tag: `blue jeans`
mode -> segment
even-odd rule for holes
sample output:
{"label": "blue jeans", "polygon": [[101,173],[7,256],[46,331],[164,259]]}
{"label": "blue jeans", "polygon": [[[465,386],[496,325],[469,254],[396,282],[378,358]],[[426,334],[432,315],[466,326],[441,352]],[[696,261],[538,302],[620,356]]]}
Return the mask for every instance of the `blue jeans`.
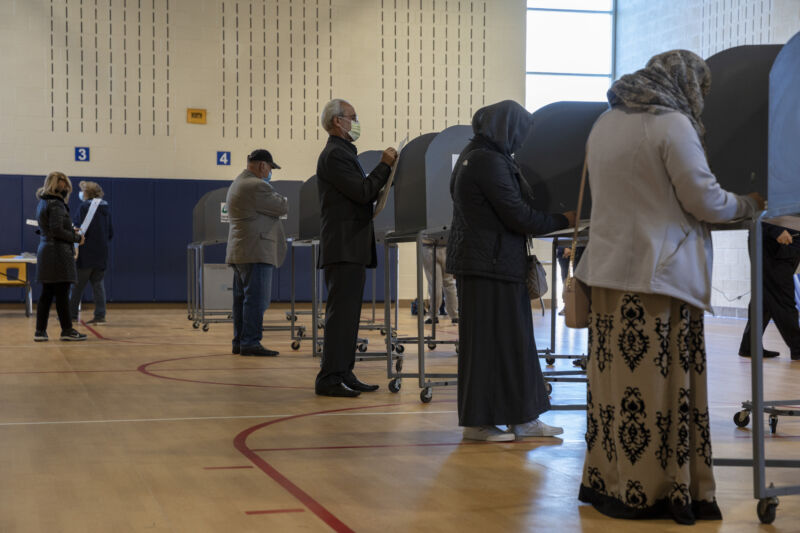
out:
{"label": "blue jeans", "polygon": [[81,298],[87,283],[91,282],[94,305],[94,318],[105,318],[106,314],[106,298],[103,280],[104,280],[105,269],[100,269],[86,268],[77,270],[77,282],[72,288],[69,305],[70,314],[73,322],[78,320],[79,305],[81,301]]}
{"label": "blue jeans", "polygon": [[263,263],[232,264],[234,272],[233,295],[233,307],[232,314],[234,329],[234,336],[232,342],[233,346],[249,347],[259,345],[262,338],[263,316],[270,303],[271,297],[272,278],[274,265]]}

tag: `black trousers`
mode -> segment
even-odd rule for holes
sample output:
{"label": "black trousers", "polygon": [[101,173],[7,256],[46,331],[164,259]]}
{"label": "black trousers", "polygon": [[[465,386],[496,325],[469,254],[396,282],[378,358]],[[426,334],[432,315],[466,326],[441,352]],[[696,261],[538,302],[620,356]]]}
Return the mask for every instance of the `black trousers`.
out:
{"label": "black trousers", "polygon": [[[789,348],[792,356],[796,357],[800,356],[800,325],[798,325],[798,311],[795,305],[793,276],[800,260],[795,258],[781,258],[769,257],[765,251],[763,262],[763,309],[762,334],[771,320],[774,322],[782,338]],[[749,319],[742,338],[739,352],[750,353],[750,343],[751,325]]]}
{"label": "black trousers", "polygon": [[42,283],[43,289],[38,302],[36,328],[37,331],[46,331],[52,302],[55,298],[57,312],[61,326],[62,332],[69,332],[72,328],[72,322],[69,309],[69,291],[71,283],[67,282],[60,282],[58,283]]}
{"label": "black trousers", "polygon": [[365,265],[350,263],[337,263],[324,267],[324,274],[328,295],[326,305],[326,314],[322,362],[320,371],[316,379],[316,386],[336,385],[351,377],[355,361],[355,356],[365,280]]}

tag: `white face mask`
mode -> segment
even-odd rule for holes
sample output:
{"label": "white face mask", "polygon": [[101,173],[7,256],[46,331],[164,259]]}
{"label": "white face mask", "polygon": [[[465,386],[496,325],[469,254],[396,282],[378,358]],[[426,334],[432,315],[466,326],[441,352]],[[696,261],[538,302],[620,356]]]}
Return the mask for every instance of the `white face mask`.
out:
{"label": "white face mask", "polygon": [[353,120],[351,123],[351,128],[349,132],[348,132],[353,142],[354,142],[360,137],[361,131],[360,122]]}
{"label": "white face mask", "polygon": [[84,193],[83,191],[80,191],[78,195],[79,199],[82,201],[84,201],[85,200]]}

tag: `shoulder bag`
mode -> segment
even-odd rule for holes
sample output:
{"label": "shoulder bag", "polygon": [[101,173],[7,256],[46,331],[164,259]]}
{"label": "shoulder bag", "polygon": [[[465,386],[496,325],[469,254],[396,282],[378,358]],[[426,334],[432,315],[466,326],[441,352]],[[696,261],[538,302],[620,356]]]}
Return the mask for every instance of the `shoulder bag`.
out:
{"label": "shoulder bag", "polygon": [[591,300],[590,288],[574,276],[574,260],[576,253],[573,253],[577,248],[577,240],[579,229],[579,223],[587,171],[587,163],[585,158],[582,172],[572,245],[573,254],[570,254],[568,275],[565,281],[562,295],[565,307],[565,323],[568,328],[588,328]]}

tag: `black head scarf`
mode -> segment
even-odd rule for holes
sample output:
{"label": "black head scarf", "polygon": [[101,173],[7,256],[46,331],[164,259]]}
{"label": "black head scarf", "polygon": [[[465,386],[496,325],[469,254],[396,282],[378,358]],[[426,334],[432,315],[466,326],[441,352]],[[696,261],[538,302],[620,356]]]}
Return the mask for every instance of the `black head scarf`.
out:
{"label": "black head scarf", "polygon": [[510,158],[511,154],[518,150],[527,136],[533,123],[532,116],[522,105],[510,100],[505,100],[479,109],[474,115],[472,121],[473,130],[477,138],[487,142],[499,152]]}
{"label": "black head scarf", "polygon": [[710,69],[702,58],[687,50],[672,50],[652,57],[644,68],[633,73],[623,76],[612,85],[607,94],[609,103],[613,106],[622,104],[631,109],[657,114],[676,110],[688,117],[702,142],[706,131],[700,117],[704,106],[704,99],[710,89],[711,81]]}

